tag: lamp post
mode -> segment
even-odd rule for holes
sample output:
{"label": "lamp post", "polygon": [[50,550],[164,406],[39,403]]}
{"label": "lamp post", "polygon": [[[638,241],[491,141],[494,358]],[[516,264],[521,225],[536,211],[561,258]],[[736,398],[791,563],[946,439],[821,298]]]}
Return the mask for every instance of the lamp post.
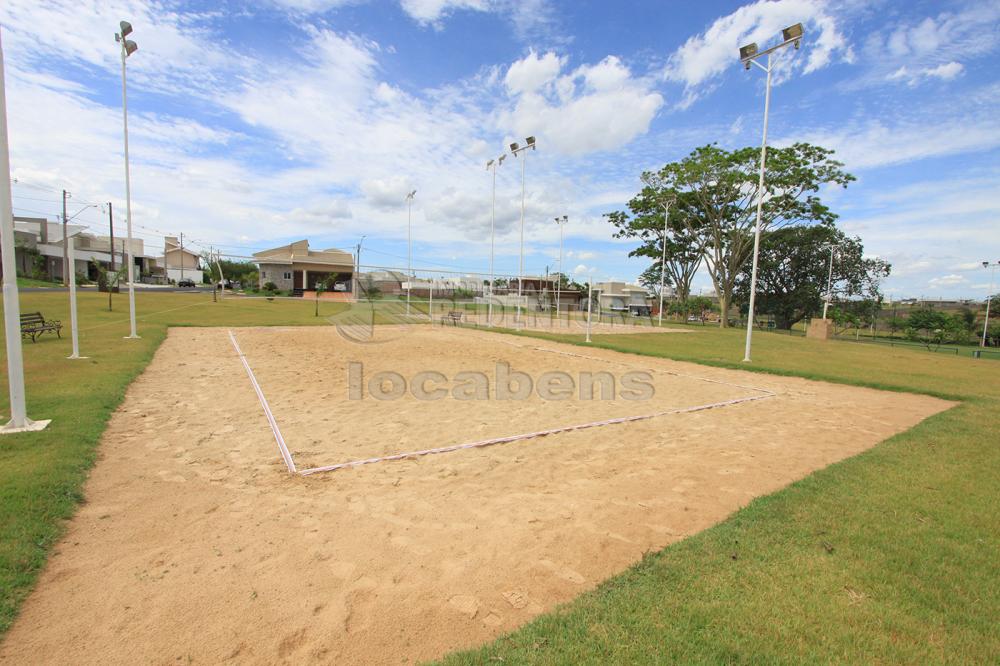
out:
{"label": "lamp post", "polygon": [[408,248],[408,269],[407,292],[407,298],[406,315],[410,316],[410,299],[412,282],[414,278],[412,270],[412,256],[411,233],[412,201],[417,190],[413,190],[406,195],[408,207],[408,224],[407,228]]}
{"label": "lamp post", "polygon": [[489,160],[486,165],[487,170],[492,170],[492,189],[491,212],[490,260],[490,272],[488,310],[488,317],[487,326],[492,327],[493,296],[494,284],[495,280],[494,267],[495,237],[495,214],[496,192],[496,176],[497,168],[501,165],[508,155],[504,153],[497,158]]}
{"label": "lamp post", "polygon": [[16,275],[14,230],[8,140],[3,50],[0,40],[0,181],[0,255],[3,277],[2,285],[7,369],[11,418],[0,430],[0,434],[4,434],[44,429],[51,421],[33,421],[27,417],[24,381],[19,299]]}
{"label": "lamp post", "polygon": [[525,139],[525,145],[521,146],[516,142],[510,144],[510,148],[511,152],[515,157],[521,156],[521,181],[522,188],[521,197],[520,236],[520,254],[519,269],[518,290],[517,313],[516,322],[520,325],[521,315],[521,304],[523,289],[524,263],[524,235],[525,213],[525,178],[526,154],[522,156],[521,153],[529,149],[534,150],[536,146],[536,141],[534,136],[530,136]]}
{"label": "lamp post", "polygon": [[356,246],[356,264],[355,273],[352,280],[352,290],[355,301],[358,301],[359,289],[359,278],[361,266],[360,259],[363,242],[367,236],[363,234]]}
{"label": "lamp post", "polygon": [[986,344],[987,334],[990,312],[991,301],[994,289],[996,267],[1000,266],[1000,260],[999,260],[991,264],[987,261],[982,262],[983,268],[991,268],[991,277],[990,290],[987,299],[987,305],[982,338],[981,347],[985,348]]}
{"label": "lamp post", "polygon": [[826,293],[824,297],[823,319],[826,320],[827,316],[828,307],[832,299],[832,273],[835,251],[839,246],[835,244],[828,244],[821,249],[829,249],[830,255],[828,274],[828,283]]}
{"label": "lamp post", "polygon": [[[793,44],[796,49],[800,48],[803,32],[802,24],[798,23],[783,29],[782,34],[783,41],[779,44],[759,53],[756,42],[740,47],[740,60],[748,71],[753,64],[767,73],[766,83],[762,143],[757,200],[753,258],[750,291],[744,362],[751,362],[751,345],[754,315],[760,240],[761,236],[762,208],[764,196],[766,154],[767,146],[767,134],[772,74],[772,56],[777,50]],[[767,66],[761,65],[756,59],[767,55]],[[728,317],[727,313],[722,313],[722,317]]]}
{"label": "lamp post", "polygon": [[115,34],[115,40],[120,44],[121,58],[124,155],[126,195],[126,210],[128,245],[128,270],[129,292],[130,322],[130,335],[126,339],[138,339],[136,328],[134,282],[134,265],[131,200],[128,137],[127,89],[126,82],[126,59],[136,51],[138,47],[134,41],[126,39],[133,30],[131,24],[125,21],[120,21],[120,32]]}
{"label": "lamp post", "polygon": [[568,216],[564,215],[561,217],[556,217],[555,221],[559,227],[560,234],[559,251],[559,258],[556,291],[556,313],[557,319],[560,315],[560,305],[561,283],[563,264],[562,260],[563,254],[563,227],[568,221]]}
{"label": "lamp post", "polygon": [[664,226],[662,243],[661,262],[661,274],[659,294],[658,326],[662,327],[662,316],[664,301],[665,275],[665,269],[666,249],[668,229],[669,210],[672,199],[668,198],[664,203]]}

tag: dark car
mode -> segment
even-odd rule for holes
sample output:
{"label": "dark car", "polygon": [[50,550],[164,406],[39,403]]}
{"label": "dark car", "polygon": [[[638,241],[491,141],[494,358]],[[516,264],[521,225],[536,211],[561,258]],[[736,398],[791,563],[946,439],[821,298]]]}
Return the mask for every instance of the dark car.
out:
{"label": "dark car", "polygon": [[188,278],[184,278],[177,282],[177,286],[182,288],[187,287],[194,288],[196,285],[193,279]]}

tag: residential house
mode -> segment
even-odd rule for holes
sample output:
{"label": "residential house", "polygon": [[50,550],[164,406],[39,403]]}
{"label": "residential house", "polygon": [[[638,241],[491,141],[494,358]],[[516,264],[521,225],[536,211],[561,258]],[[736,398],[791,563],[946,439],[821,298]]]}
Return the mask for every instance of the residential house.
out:
{"label": "residential house", "polygon": [[615,281],[593,284],[593,290],[597,295],[597,303],[602,312],[612,312],[627,313],[638,316],[643,316],[651,314],[651,306],[649,302],[649,292],[641,286]]}
{"label": "residential house", "polygon": [[190,246],[184,247],[182,242],[177,237],[167,236],[164,239],[164,256],[156,259],[157,266],[161,267],[167,280],[171,282],[176,282],[182,279],[191,279],[197,284],[204,283],[204,273],[201,267],[201,258],[199,254],[191,250]]}
{"label": "residential house", "polygon": [[351,253],[338,249],[310,250],[308,240],[301,240],[288,245],[255,253],[252,260],[259,268],[259,282],[261,286],[269,282],[275,284],[279,290],[291,290],[299,296],[315,289],[317,284],[323,283],[331,276],[337,276],[336,286],[333,291],[351,293],[353,287],[354,267],[354,258]]}

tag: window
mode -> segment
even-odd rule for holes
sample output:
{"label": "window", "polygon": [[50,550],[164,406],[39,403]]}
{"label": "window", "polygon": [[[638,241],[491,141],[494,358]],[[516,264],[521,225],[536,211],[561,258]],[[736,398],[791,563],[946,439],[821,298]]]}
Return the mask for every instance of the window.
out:
{"label": "window", "polygon": [[267,272],[262,270],[260,273],[261,278],[266,278],[267,276]]}
{"label": "window", "polygon": [[283,276],[283,278],[287,280],[292,279],[292,273],[290,272],[285,272]]}

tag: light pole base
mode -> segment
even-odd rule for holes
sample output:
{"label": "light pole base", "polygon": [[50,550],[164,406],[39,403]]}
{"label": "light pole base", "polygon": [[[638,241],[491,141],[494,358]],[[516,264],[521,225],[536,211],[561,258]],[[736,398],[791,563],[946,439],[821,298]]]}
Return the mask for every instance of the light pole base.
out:
{"label": "light pole base", "polygon": [[89,357],[82,356],[76,355],[72,355],[65,358],[72,360],[79,360],[88,359]]}
{"label": "light pole base", "polygon": [[25,424],[20,427],[15,427],[12,420],[0,428],[0,435],[5,434],[12,434],[24,432],[29,432],[40,431],[46,428],[51,423],[50,419],[34,421],[30,419],[25,419]]}
{"label": "light pole base", "polygon": [[123,339],[140,339],[141,337],[142,336],[134,335],[130,335],[128,336],[124,336]]}

